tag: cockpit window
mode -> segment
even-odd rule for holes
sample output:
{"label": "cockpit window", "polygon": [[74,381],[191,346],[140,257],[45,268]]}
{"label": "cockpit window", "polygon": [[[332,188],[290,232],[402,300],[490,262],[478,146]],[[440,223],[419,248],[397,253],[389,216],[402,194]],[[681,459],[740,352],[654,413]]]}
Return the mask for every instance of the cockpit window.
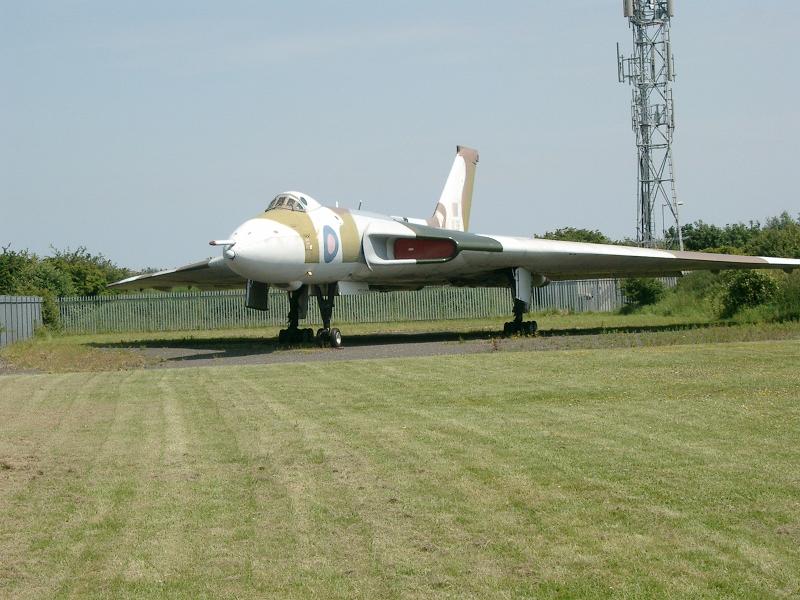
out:
{"label": "cockpit window", "polygon": [[307,203],[304,198],[297,199],[290,195],[279,195],[271,202],[265,212],[276,209],[293,210],[291,211],[305,212],[306,210]]}

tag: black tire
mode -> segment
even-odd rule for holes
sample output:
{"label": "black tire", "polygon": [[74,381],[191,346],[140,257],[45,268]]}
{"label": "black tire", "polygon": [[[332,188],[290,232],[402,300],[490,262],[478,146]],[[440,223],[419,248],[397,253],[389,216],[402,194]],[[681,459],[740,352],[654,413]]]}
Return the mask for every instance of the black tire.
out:
{"label": "black tire", "polygon": [[508,322],[507,322],[505,323],[504,324],[503,333],[506,337],[507,336],[511,335],[512,323]]}
{"label": "black tire", "polygon": [[316,337],[316,341],[319,346],[323,347],[329,343],[329,330],[322,328],[317,330]]}
{"label": "black tire", "polygon": [[314,338],[314,334],[313,329],[304,329],[300,332],[301,334],[301,338],[302,342],[306,343],[311,342]]}
{"label": "black tire", "polygon": [[283,329],[279,330],[278,341],[281,345],[286,343],[287,334],[287,330]]}
{"label": "black tire", "polygon": [[332,328],[329,333],[330,342],[331,348],[340,348],[342,345],[342,336],[340,330],[337,328]]}

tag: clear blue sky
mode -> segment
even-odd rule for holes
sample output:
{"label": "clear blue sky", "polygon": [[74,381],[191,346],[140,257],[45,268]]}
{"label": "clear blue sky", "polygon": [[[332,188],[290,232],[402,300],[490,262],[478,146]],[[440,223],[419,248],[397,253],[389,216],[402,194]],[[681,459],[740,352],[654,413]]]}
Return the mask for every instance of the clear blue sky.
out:
{"label": "clear blue sky", "polygon": [[[47,254],[50,244],[60,248],[83,245],[129,267],[174,266],[214,254],[206,241],[227,236],[238,223],[261,210],[278,191],[300,188],[324,203],[364,207],[374,211],[423,217],[431,213],[458,144],[472,145],[481,152],[471,229],[478,232],[529,235],[567,225],[600,229],[615,237],[633,236],[635,217],[635,152],[629,112],[630,89],[616,81],[615,42],[629,50],[631,37],[618,0],[471,2],[378,2],[30,1],[0,1],[0,244]],[[800,212],[800,198],[795,181],[799,151],[800,3],[786,0],[677,1],[672,40],[677,64],[675,161],[684,221],[730,222]]]}

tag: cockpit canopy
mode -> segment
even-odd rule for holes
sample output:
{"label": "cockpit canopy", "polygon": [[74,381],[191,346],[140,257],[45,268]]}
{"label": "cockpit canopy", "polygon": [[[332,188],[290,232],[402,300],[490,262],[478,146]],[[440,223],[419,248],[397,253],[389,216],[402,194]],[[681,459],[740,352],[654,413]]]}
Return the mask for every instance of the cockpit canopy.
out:
{"label": "cockpit canopy", "polygon": [[269,205],[265,212],[278,209],[295,211],[296,212],[307,212],[320,206],[314,199],[309,196],[295,192],[285,192],[275,197]]}

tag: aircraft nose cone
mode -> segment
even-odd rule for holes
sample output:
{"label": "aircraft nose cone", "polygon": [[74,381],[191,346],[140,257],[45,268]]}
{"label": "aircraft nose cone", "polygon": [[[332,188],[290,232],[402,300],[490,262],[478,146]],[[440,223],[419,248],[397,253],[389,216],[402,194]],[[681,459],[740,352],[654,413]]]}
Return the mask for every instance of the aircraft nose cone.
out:
{"label": "aircraft nose cone", "polygon": [[225,257],[238,262],[247,262],[253,260],[257,260],[262,258],[259,254],[259,248],[254,244],[249,242],[245,239],[235,245],[234,247],[226,249],[224,253],[223,253]]}

